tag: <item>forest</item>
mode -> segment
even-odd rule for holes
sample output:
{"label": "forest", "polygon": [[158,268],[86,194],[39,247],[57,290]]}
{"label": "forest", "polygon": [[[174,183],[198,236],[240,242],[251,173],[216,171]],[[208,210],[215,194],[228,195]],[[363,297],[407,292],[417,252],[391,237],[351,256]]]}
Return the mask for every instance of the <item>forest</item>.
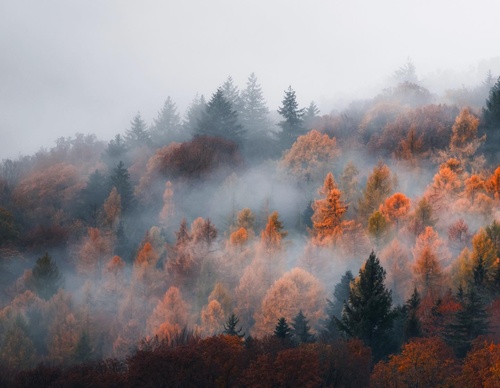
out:
{"label": "forest", "polygon": [[169,96],[151,124],[138,113],[132,117],[129,127],[107,142],[92,133],[57,139],[54,146],[14,160],[5,158],[0,165],[0,386],[27,387],[115,386],[180,387],[319,387],[500,386],[500,81],[489,72],[480,85],[447,90],[440,96],[420,85],[411,62],[394,72],[394,83],[372,98],[352,101],[344,110],[321,114],[314,102],[302,108],[292,86],[285,89],[281,106],[269,110],[262,87],[254,73],[240,89],[230,77],[208,98],[198,94],[182,116]]}

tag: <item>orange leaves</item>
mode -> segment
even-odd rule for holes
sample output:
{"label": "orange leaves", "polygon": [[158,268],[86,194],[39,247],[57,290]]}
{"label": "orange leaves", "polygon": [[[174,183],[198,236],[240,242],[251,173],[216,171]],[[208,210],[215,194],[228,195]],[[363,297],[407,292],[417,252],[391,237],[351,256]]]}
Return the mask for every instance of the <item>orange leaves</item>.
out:
{"label": "orange leaves", "polygon": [[337,147],[335,138],[329,138],[327,134],[322,134],[316,130],[311,130],[308,134],[298,137],[291,149],[286,152],[280,164],[299,180],[312,181],[322,177],[331,163],[338,157],[340,152]]}
{"label": "orange leaves", "polygon": [[410,208],[410,199],[405,195],[401,193],[396,193],[385,200],[384,204],[380,206],[380,210],[384,216],[389,220],[387,221],[393,222],[397,224],[407,216],[409,212]]}

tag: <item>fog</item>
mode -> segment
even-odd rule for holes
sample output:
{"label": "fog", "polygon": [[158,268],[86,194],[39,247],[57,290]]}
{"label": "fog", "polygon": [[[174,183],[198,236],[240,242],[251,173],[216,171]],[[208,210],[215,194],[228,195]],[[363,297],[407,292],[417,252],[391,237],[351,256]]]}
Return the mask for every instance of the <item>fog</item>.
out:
{"label": "fog", "polygon": [[33,153],[42,146],[51,148],[58,137],[84,133],[95,133],[100,139],[107,140],[126,129],[137,110],[150,123],[168,95],[183,113],[197,92],[209,97],[230,74],[236,85],[243,87],[249,74],[255,72],[262,86],[270,109],[274,112],[282,100],[284,90],[290,85],[296,90],[299,103],[305,106],[314,99],[323,113],[341,109],[345,103],[355,98],[372,97],[385,86],[395,70],[411,57],[421,84],[437,94],[450,87],[476,85],[490,68],[495,76],[500,73],[496,36],[491,31],[496,24],[495,1],[482,0],[474,2],[440,1],[403,2],[394,0],[345,2],[317,0],[307,2],[291,1],[170,1],[112,1],[98,2],[50,0],[42,2],[5,0],[0,6],[0,135],[0,160]]}

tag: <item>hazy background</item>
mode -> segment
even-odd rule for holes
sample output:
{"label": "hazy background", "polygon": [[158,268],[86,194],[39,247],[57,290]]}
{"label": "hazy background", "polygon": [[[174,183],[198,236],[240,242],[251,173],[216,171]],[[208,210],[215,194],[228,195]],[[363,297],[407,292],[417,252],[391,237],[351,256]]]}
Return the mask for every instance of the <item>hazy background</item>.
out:
{"label": "hazy background", "polygon": [[495,77],[500,75],[497,21],[498,2],[493,0],[459,1],[352,0],[348,1],[328,0],[293,1],[229,0],[136,1],[2,0],[0,4],[0,160],[34,152],[42,146],[51,147],[59,136],[73,136],[76,132],[95,133],[100,139],[109,140],[114,134],[123,132],[138,110],[148,123],[155,117],[167,96],[171,96],[182,114],[197,92],[208,97],[231,75],[236,85],[244,87],[249,73],[255,72],[262,87],[270,109],[275,110],[281,102],[284,90],[290,85],[295,89],[300,104],[305,105],[315,99],[323,114],[341,108],[342,103],[356,97],[371,96],[385,86],[395,70],[411,57],[423,85],[438,93],[446,88],[472,85],[484,78],[489,68]]}

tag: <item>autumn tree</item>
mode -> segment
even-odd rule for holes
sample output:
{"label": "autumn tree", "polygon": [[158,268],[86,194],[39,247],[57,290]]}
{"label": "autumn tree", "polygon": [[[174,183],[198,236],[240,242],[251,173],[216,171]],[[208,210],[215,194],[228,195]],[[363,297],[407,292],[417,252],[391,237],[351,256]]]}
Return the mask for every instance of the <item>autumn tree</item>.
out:
{"label": "autumn tree", "polygon": [[264,296],[260,310],[255,313],[255,333],[262,336],[270,332],[279,318],[283,317],[290,321],[302,310],[304,314],[311,320],[311,326],[316,327],[324,312],[324,291],[320,281],[303,269],[295,268],[286,273],[271,286]]}
{"label": "autumn tree", "polygon": [[111,236],[102,232],[102,231],[96,228],[88,228],[88,235],[84,240],[79,250],[79,256],[77,266],[79,272],[89,275],[100,275],[105,262],[112,256],[113,241]]}
{"label": "autumn tree", "polygon": [[482,387],[493,388],[499,385],[500,379],[500,373],[498,366],[500,363],[500,345],[483,339],[477,339],[473,344],[472,348],[467,354],[464,360],[460,375],[457,380],[457,385],[467,387]]}
{"label": "autumn tree", "polygon": [[410,208],[410,199],[402,193],[395,193],[390,197],[386,199],[384,203],[380,207],[380,211],[386,218],[390,222],[396,225],[396,229],[399,230],[399,223],[405,220],[409,212]]}
{"label": "autumn tree", "polygon": [[283,231],[284,227],[282,223],[279,219],[279,215],[277,211],[274,211],[268,218],[267,224],[261,234],[261,243],[267,253],[272,253],[282,248],[282,239],[287,236],[288,232]]}
{"label": "autumn tree", "polygon": [[117,187],[113,187],[108,197],[105,201],[103,205],[104,215],[103,213],[104,221],[104,225],[112,230],[116,230],[118,226],[120,218],[121,212],[121,197],[116,188]]}
{"label": "autumn tree", "polygon": [[224,311],[221,305],[216,299],[210,301],[201,311],[201,319],[202,329],[205,334],[210,336],[218,334],[221,332],[221,329],[225,321],[225,316]]}
{"label": "autumn tree", "polygon": [[318,192],[322,198],[315,201],[312,205],[314,212],[312,217],[313,227],[312,233],[316,242],[321,245],[330,245],[342,236],[344,227],[349,224],[342,220],[347,208],[341,199],[341,193],[336,184],[332,174],[328,173],[326,177],[322,188]]}
{"label": "autumn tree", "polygon": [[359,204],[359,211],[361,216],[366,217],[365,220],[368,220],[369,215],[373,213],[391,193],[395,187],[395,180],[393,176],[391,176],[391,172],[387,165],[384,164],[380,161],[374,168],[371,174],[368,178],[366,186]]}
{"label": "autumn tree", "polygon": [[485,140],[485,138],[477,139],[477,131],[479,124],[479,119],[475,116],[465,107],[458,115],[452,128],[452,135],[450,141],[450,151],[460,157],[461,156],[471,157],[475,153],[481,142]]}
{"label": "autumn tree", "polygon": [[336,144],[336,138],[331,138],[326,134],[322,134],[316,130],[312,130],[306,134],[298,137],[289,150],[285,152],[281,162],[283,168],[297,178],[297,182],[314,182],[324,176],[332,164],[338,157],[340,152]]}
{"label": "autumn tree", "polygon": [[450,225],[448,229],[448,237],[450,242],[450,246],[457,251],[462,251],[465,247],[469,245],[471,240],[471,234],[469,228],[467,224],[463,218],[460,218]]}
{"label": "autumn tree", "polygon": [[163,200],[163,206],[160,212],[159,217],[159,222],[162,227],[166,229],[172,226],[172,219],[175,213],[174,203],[173,198],[174,192],[173,194],[172,184],[169,180],[165,183],[165,187],[162,198]]}
{"label": "autumn tree", "polygon": [[389,226],[386,218],[381,212],[377,210],[368,218],[368,233],[375,241],[376,246],[379,246],[386,241],[389,234]]}
{"label": "autumn tree", "polygon": [[284,119],[278,124],[281,128],[281,132],[279,134],[280,143],[282,148],[286,149],[290,148],[299,135],[302,135],[304,131],[303,124],[304,108],[299,109],[295,91],[290,87],[285,91],[285,95],[282,101],[282,106],[278,108],[278,112]]}
{"label": "autumn tree", "polygon": [[42,257],[38,258],[34,267],[32,270],[29,285],[39,296],[47,300],[51,298],[63,285],[64,281],[62,276],[56,264],[48,253],[45,253]]}
{"label": "autumn tree", "polygon": [[389,335],[393,325],[394,317],[392,310],[392,298],[391,291],[387,290],[384,283],[386,274],[377,257],[373,251],[359,272],[359,276],[355,279],[350,290],[348,301],[345,301],[341,319],[337,321],[340,331],[348,337],[360,338],[366,345],[371,347],[377,360],[388,351]]}

